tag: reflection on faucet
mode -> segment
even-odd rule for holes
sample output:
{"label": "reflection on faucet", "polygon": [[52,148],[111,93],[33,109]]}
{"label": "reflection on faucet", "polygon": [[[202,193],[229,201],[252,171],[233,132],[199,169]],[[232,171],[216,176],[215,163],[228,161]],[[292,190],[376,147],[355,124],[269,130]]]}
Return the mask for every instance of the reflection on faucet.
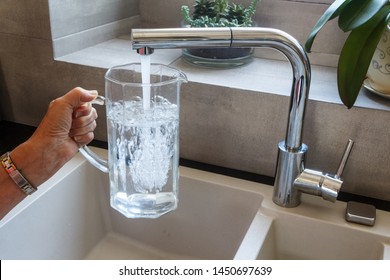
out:
{"label": "reflection on faucet", "polygon": [[285,139],[279,143],[279,153],[273,200],[276,204],[285,207],[295,207],[300,204],[300,197],[302,192],[321,195],[318,190],[314,191],[312,185],[306,183],[306,178],[319,177],[321,182],[332,181],[332,191],[323,191],[323,198],[336,197],[342,183],[341,178],[332,178],[338,182],[333,185],[333,181],[321,175],[304,170],[304,159],[308,148],[302,141],[303,124],[306,102],[308,98],[311,76],[310,64],[306,53],[298,41],[288,34],[280,30],[268,28],[250,27],[227,28],[176,28],[154,29],[132,29],[132,46],[141,54],[150,54],[155,49],[216,47],[217,48],[241,47],[245,48],[266,47],[275,49],[283,53],[290,62],[293,72],[293,78],[286,135]]}

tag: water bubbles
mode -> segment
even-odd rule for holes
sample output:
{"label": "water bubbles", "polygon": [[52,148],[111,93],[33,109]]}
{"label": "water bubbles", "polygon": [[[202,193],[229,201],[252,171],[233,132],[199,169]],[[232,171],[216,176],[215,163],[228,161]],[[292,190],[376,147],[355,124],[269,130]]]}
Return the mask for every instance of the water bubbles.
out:
{"label": "water bubbles", "polygon": [[178,121],[179,113],[177,105],[172,104],[166,99],[158,95],[152,100],[150,109],[144,110],[142,100],[136,100],[114,103],[108,115],[108,128],[116,141],[110,142],[114,145],[110,149],[112,159],[110,168],[113,168],[117,170],[114,180],[123,184],[123,189],[126,189],[126,183],[132,185],[135,191],[142,193],[156,192],[161,191],[167,182],[171,168],[174,155],[177,149],[178,125]]}

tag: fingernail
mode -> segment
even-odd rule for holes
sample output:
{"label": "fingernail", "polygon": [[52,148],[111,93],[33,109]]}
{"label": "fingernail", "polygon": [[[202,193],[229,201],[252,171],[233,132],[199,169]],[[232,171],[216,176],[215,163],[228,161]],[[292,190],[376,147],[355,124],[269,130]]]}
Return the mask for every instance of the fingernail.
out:
{"label": "fingernail", "polygon": [[97,96],[98,94],[97,90],[90,90],[89,93],[91,96]]}

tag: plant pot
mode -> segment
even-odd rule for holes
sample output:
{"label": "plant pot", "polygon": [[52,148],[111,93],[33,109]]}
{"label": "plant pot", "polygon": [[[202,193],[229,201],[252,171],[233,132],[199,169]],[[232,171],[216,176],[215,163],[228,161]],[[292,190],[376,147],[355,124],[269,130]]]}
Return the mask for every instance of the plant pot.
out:
{"label": "plant pot", "polygon": [[390,99],[390,24],[384,31],[373,57],[367,74],[367,78],[365,82],[365,87],[369,89],[373,92],[378,94],[388,96]]}
{"label": "plant pot", "polygon": [[212,68],[229,68],[236,67],[244,65],[252,61],[253,48],[195,48],[193,49],[183,49],[183,57],[185,61],[193,65],[194,65]]}

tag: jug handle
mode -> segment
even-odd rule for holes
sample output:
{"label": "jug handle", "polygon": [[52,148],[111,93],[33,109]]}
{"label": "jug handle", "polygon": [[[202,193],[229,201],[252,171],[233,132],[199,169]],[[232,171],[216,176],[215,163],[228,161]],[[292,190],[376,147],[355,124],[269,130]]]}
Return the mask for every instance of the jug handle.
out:
{"label": "jug handle", "polygon": [[[79,148],[79,152],[94,166],[103,172],[107,173],[109,172],[108,161],[105,159],[103,159],[95,153],[86,145],[83,146]],[[104,105],[106,99],[102,96],[98,95],[95,100],[91,101],[91,104]]]}

